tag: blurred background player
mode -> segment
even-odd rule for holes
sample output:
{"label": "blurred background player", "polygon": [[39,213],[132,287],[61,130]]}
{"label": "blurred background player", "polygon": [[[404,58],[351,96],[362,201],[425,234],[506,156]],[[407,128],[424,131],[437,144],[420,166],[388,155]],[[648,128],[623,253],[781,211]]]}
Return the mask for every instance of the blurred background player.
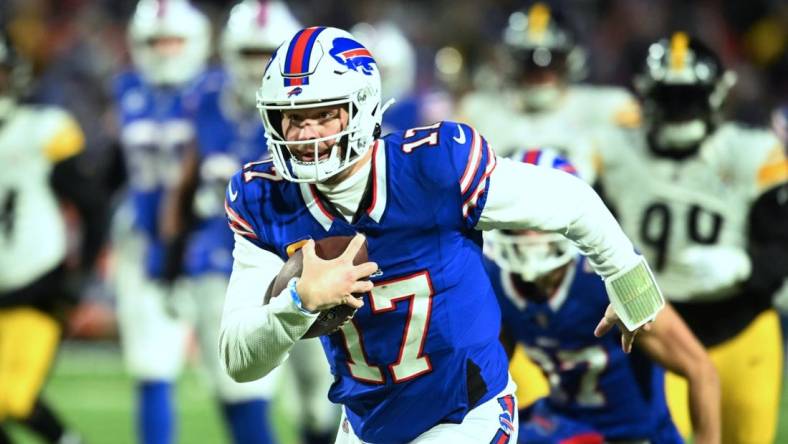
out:
{"label": "blurred background player", "polygon": [[[464,97],[459,106],[460,119],[469,122],[485,134],[498,153],[505,156],[529,146],[549,146],[556,149],[576,166],[580,177],[591,184],[595,183],[599,171],[598,134],[613,130],[620,125],[632,125],[639,117],[636,103],[628,92],[620,88],[577,83],[586,75],[586,51],[578,44],[567,18],[544,3],[535,3],[526,11],[517,11],[510,15],[505,29],[501,37],[502,49],[498,78],[494,72],[480,73],[482,83],[502,83],[499,88],[480,88]],[[518,384],[518,404],[523,407],[548,394],[549,385],[538,368],[532,364],[518,346],[512,361],[511,371]]]}
{"label": "blurred background player", "polygon": [[177,182],[184,147],[194,139],[195,130],[184,109],[185,92],[202,71],[210,51],[210,26],[206,17],[185,0],[156,1],[140,0],[128,25],[128,42],[135,70],[120,74],[115,81],[115,99],[120,128],[120,137],[128,178],[128,192],[124,203],[116,215],[113,230],[116,263],[117,309],[121,343],[127,369],[138,384],[138,440],[145,443],[169,443],[175,440],[172,384],[182,365],[187,331],[184,323],[168,315],[165,309],[165,298],[169,288],[163,281],[165,265],[165,247],[159,236],[159,213],[165,191]]}
{"label": "blurred background player", "polygon": [[[637,108],[629,93],[619,88],[577,84],[586,74],[586,51],[578,45],[567,19],[544,3],[536,3],[526,11],[516,11],[509,17],[507,26],[502,35],[502,55],[499,68],[501,88],[481,88],[463,98],[459,106],[459,115],[487,135],[499,154],[508,155],[526,146],[551,146],[569,158],[577,167],[581,177],[589,183],[594,183],[598,167],[598,149],[593,140],[593,134],[623,124],[630,124],[638,118]],[[496,83],[492,74],[488,72],[485,83]]]}
{"label": "blurred background player", "polygon": [[[696,431],[695,443],[718,443],[720,434],[719,411],[719,382],[713,365],[700,343],[670,307],[665,308],[649,331],[637,337],[634,351],[628,355],[620,349],[617,334],[598,338],[591,333],[596,322],[594,314],[604,309],[608,300],[603,281],[596,276],[587,262],[569,242],[560,235],[530,231],[493,231],[486,239],[486,266],[502,308],[503,318],[502,339],[510,355],[516,343],[523,344],[528,355],[549,378],[550,393],[521,414],[519,443],[553,443],[572,442],[595,443],[625,441],[629,442],[678,443],[683,442],[670,417],[664,394],[664,367],[685,376],[690,380],[690,404]],[[518,155],[523,161],[576,174],[574,167],[553,150],[528,150]]]}
{"label": "blurred background player", "polygon": [[[196,143],[186,147],[179,183],[172,191],[164,206],[163,236],[169,247],[165,279],[172,281],[182,271],[188,276],[184,293],[188,293],[191,304],[191,315],[194,319],[202,355],[237,443],[254,443],[273,442],[268,417],[271,398],[280,381],[278,371],[258,381],[247,383],[233,382],[221,366],[218,356],[219,330],[223,301],[233,263],[232,251],[234,243],[232,231],[228,228],[224,214],[224,199],[227,183],[234,173],[247,163],[261,160],[267,152],[265,133],[256,106],[256,96],[265,68],[278,46],[301,27],[283,2],[246,0],[233,7],[221,37],[221,53],[224,70],[210,71],[199,83],[198,96],[190,113],[196,129]],[[325,398],[332,381],[319,340],[314,339],[298,345],[289,359],[289,368],[296,377],[302,402],[301,408],[306,443],[330,442],[338,420],[338,409]]]}
{"label": "blurred background player", "polygon": [[[70,308],[78,302],[85,277],[91,272],[104,235],[101,190],[95,187],[95,181],[79,168],[79,156],[84,147],[84,135],[74,119],[61,108],[24,103],[22,99],[30,80],[30,65],[18,53],[7,36],[0,32],[0,426],[0,443],[11,443],[4,426],[9,422],[16,422],[33,431],[48,443],[77,444],[82,442],[78,435],[68,429],[40,395],[54,360]],[[76,257],[68,257],[67,231],[70,227],[61,204],[76,210],[83,234]]]}
{"label": "blurred background player", "polygon": [[[778,316],[771,307],[773,294],[782,282],[785,270],[773,270],[772,264],[785,263],[788,250],[774,247],[780,241],[772,235],[785,231],[785,220],[773,219],[775,199],[768,198],[788,177],[785,154],[774,134],[764,129],[747,128],[724,120],[720,109],[736,76],[725,69],[716,54],[698,40],[680,31],[649,46],[635,85],[644,107],[644,127],[620,132],[620,140],[605,143],[603,187],[624,228],[654,266],[654,272],[668,299],[707,349],[719,372],[722,391],[722,442],[773,442],[775,434],[782,372],[782,350]],[[686,399],[678,397],[687,390],[669,376],[668,399],[677,424],[687,431]]]}

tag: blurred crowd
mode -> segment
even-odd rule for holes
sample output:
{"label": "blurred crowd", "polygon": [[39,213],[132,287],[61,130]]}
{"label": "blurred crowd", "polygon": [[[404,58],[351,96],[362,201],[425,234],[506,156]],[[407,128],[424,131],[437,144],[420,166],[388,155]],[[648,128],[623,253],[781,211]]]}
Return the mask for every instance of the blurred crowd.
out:
{"label": "blurred crowd", "polygon": [[[736,120],[765,125],[771,108],[788,98],[788,5],[781,0],[707,0],[690,2],[679,0],[564,0],[553,2],[556,8],[564,10],[588,52],[588,81],[630,87],[630,80],[646,45],[676,29],[687,29],[719,53],[725,65],[737,72],[738,82],[732,93],[730,113]],[[108,84],[113,76],[129,64],[125,27],[136,2],[128,0],[10,0],[0,3],[0,23],[8,29],[24,53],[34,61],[36,80],[32,96],[34,100],[61,105],[74,113],[87,134],[87,149],[95,154],[97,169],[108,169],[108,147],[113,141],[113,120],[106,118],[109,103]],[[511,12],[527,5],[526,1],[506,0],[478,1],[468,0],[411,1],[296,0],[289,3],[295,15],[303,23],[335,26],[349,28],[357,22],[376,22],[384,18],[399,25],[417,50],[418,70],[417,89],[447,88],[459,96],[471,88],[489,86],[493,79],[475,74],[486,66],[496,65],[496,44]],[[221,29],[232,1],[204,0],[194,3],[209,15],[216,31]]]}

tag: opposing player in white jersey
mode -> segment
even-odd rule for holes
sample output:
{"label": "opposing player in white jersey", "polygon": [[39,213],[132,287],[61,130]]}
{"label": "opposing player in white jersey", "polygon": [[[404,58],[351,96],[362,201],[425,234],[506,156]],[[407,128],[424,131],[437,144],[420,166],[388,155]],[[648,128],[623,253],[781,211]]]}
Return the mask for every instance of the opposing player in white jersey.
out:
{"label": "opposing player in white jersey", "polygon": [[[76,121],[65,111],[56,107],[24,103],[20,99],[30,79],[29,65],[16,51],[7,37],[0,32],[0,442],[11,442],[3,427],[9,422],[18,423],[38,434],[43,442],[79,444],[82,439],[70,432],[42,398],[41,391],[51,368],[63,330],[67,310],[77,302],[81,288],[79,276],[91,271],[102,240],[102,227],[106,225],[101,212],[101,192],[93,187],[78,166],[78,155],[84,148],[84,136]],[[83,234],[78,269],[66,265],[67,245],[67,225],[59,205],[61,199],[77,208]]]}
{"label": "opposing player in white jersey", "polygon": [[194,128],[184,112],[185,93],[203,69],[210,50],[210,26],[207,18],[185,0],[140,0],[128,26],[128,42],[135,70],[120,73],[114,81],[114,90],[120,142],[128,176],[127,196],[113,223],[113,246],[116,261],[115,280],[121,344],[126,367],[137,385],[137,425],[139,441],[145,443],[173,443],[175,419],[172,388],[183,362],[187,335],[187,324],[168,315],[165,309],[167,287],[163,283],[165,267],[164,245],[159,235],[159,213],[165,191],[177,181],[180,161],[184,148],[194,138]]}
{"label": "opposing player in white jersey", "polygon": [[[182,302],[189,303],[201,348],[236,442],[249,444],[271,442],[273,438],[267,418],[271,410],[270,401],[281,381],[281,371],[251,383],[236,383],[224,371],[218,359],[218,335],[224,296],[232,266],[233,235],[224,218],[224,197],[227,181],[244,164],[262,159],[267,153],[266,137],[256,106],[254,94],[266,65],[277,47],[301,27],[285,4],[279,1],[244,0],[233,7],[221,36],[221,54],[224,69],[209,71],[200,82],[199,94],[186,109],[195,126],[195,143],[186,147],[179,182],[172,190],[164,207],[163,236],[168,247],[168,279],[179,273],[186,276]],[[339,409],[325,398],[332,381],[318,338],[299,343],[288,361],[287,369],[297,382],[295,390],[300,402],[287,402],[288,408],[298,409],[306,444],[332,442],[339,416]]]}
{"label": "opposing player in white jersey", "polygon": [[[650,46],[634,85],[643,101],[645,123],[642,128],[622,132],[620,139],[605,144],[603,187],[624,228],[654,266],[654,271],[667,297],[708,350],[721,376],[723,443],[773,442],[779,405],[782,353],[778,316],[772,308],[771,298],[786,270],[774,270],[775,264],[785,263],[788,250],[777,248],[769,233],[785,231],[785,221],[770,219],[771,193],[788,179],[788,166],[782,146],[772,132],[723,121],[719,110],[736,76],[725,69],[714,52],[685,33],[679,32]],[[678,425],[686,424],[686,400],[678,403],[676,395],[682,391],[669,381],[668,398]]]}
{"label": "opposing player in white jersey", "polygon": [[527,12],[519,11],[512,14],[502,36],[504,59],[503,87],[499,90],[480,89],[464,97],[459,107],[459,115],[487,135],[500,155],[509,155],[526,147],[547,146],[555,148],[575,164],[582,178],[591,183],[595,181],[598,164],[598,147],[591,136],[598,131],[604,131],[619,125],[629,125],[638,120],[637,105],[629,93],[620,88],[596,86],[576,83],[585,75],[585,52],[579,45],[566,19],[543,3],[535,3]]}

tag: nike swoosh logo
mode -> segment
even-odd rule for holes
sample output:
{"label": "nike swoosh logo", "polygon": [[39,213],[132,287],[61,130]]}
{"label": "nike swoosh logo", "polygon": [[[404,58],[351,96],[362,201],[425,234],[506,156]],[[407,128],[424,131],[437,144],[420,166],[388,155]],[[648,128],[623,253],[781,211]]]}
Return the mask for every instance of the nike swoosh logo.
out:
{"label": "nike swoosh logo", "polygon": [[383,275],[383,271],[380,269],[377,270],[368,277],[373,278],[379,277]]}
{"label": "nike swoosh logo", "polygon": [[233,191],[232,187],[232,183],[231,181],[228,185],[228,191],[232,202],[233,202],[237,199],[238,193],[237,191]]}
{"label": "nike swoosh logo", "polygon": [[454,136],[453,139],[456,143],[463,144],[467,141],[466,140],[465,134],[461,126],[458,124],[457,126],[459,138],[458,136]]}

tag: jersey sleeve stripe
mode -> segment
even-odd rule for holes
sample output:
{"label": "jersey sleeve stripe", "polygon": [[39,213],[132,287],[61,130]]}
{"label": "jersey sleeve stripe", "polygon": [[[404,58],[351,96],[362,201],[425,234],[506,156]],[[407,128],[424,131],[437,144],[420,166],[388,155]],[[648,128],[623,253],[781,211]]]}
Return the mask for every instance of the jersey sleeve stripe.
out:
{"label": "jersey sleeve stripe", "polygon": [[472,136],[472,146],[469,152],[469,156],[465,171],[461,177],[460,183],[461,193],[463,195],[467,192],[473,181],[473,179],[476,175],[481,158],[482,148],[481,137],[476,130],[471,128]]}
{"label": "jersey sleeve stripe", "polygon": [[248,238],[256,239],[258,238],[251,225],[229,206],[225,199],[225,210],[228,220],[228,224],[231,230],[235,233]]}
{"label": "jersey sleeve stripe", "polygon": [[781,147],[777,147],[772,155],[769,156],[769,161],[760,167],[757,173],[757,187],[761,190],[766,190],[778,184],[788,181],[788,160],[783,156]]}
{"label": "jersey sleeve stripe", "polygon": [[484,173],[480,179],[476,188],[470,196],[466,200],[463,205],[463,217],[466,218],[472,209],[476,207],[479,198],[487,188],[487,180],[494,170],[497,165],[497,159],[491,146],[487,142],[487,158],[486,167]]}

